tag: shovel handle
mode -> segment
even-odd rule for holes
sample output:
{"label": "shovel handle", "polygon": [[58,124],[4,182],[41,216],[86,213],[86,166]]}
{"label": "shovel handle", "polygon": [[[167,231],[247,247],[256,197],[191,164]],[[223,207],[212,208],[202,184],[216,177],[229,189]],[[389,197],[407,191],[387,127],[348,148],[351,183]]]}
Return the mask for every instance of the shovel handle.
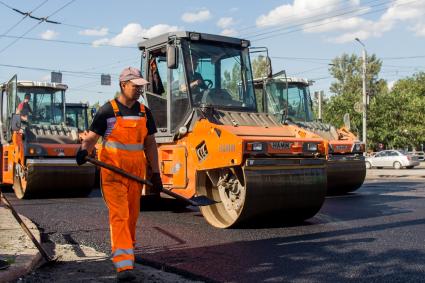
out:
{"label": "shovel handle", "polygon": [[112,165],[103,162],[91,157],[87,156],[84,158],[89,162],[100,167],[105,168],[115,173],[119,174],[128,178],[149,186],[153,186],[153,184],[148,180],[143,179],[138,176],[134,175],[123,170],[122,169]]}
{"label": "shovel handle", "polygon": [[[89,162],[97,166],[107,169],[123,176],[141,183],[145,184],[149,186],[153,186],[153,185],[150,181],[140,178],[140,177],[127,172],[115,166],[108,164],[105,163],[94,158],[87,156],[84,158]],[[195,206],[199,206],[202,205],[193,200],[184,197],[169,190],[162,188],[161,191],[162,192],[177,199],[185,202],[191,205]]]}

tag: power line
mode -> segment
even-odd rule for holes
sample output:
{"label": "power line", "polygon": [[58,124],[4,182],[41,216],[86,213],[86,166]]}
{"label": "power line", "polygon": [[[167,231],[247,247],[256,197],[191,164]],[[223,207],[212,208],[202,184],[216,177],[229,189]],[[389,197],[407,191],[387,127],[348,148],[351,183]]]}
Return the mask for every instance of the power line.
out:
{"label": "power line", "polygon": [[[63,40],[45,39],[41,38],[27,37],[23,36],[21,37],[17,36],[5,35],[0,35],[0,37],[9,38],[18,38],[26,40],[37,41],[41,41],[59,43],[77,45],[84,45],[92,46],[94,45],[90,42],[86,42],[72,41]],[[111,47],[120,48],[137,49],[137,47],[131,46],[123,46],[108,44],[102,44],[98,47],[104,46]]]}
{"label": "power line", "polygon": [[[25,19],[29,16],[35,11],[45,4],[49,0],[46,0],[40,4],[36,7],[30,12],[26,13],[20,13],[24,15],[18,22],[13,25],[5,32],[1,35],[6,35],[22,22]],[[9,6],[3,2],[1,1],[0,1],[2,4],[8,7],[14,11],[19,13],[19,11],[18,10],[14,8]]]}
{"label": "power line", "polygon": [[[36,18],[40,20],[37,24],[32,27],[19,37],[18,37],[8,45],[2,49],[0,50],[0,54],[2,53],[9,48],[26,35],[33,30],[39,25],[42,23],[47,21],[49,17],[50,17],[56,14],[63,9],[72,3],[76,1],[77,0],[71,0],[60,8],[48,16],[46,17],[40,18]],[[38,6],[37,6],[35,10],[39,8],[47,2],[49,0],[45,0],[45,1]],[[32,12],[28,13],[28,16],[33,18],[35,18],[31,16],[31,15]]]}
{"label": "power line", "polygon": [[[260,28],[256,25],[252,25],[250,26],[244,27],[238,30],[240,32],[246,30],[255,28],[259,29],[263,29],[265,30],[274,27],[268,27],[270,28],[264,27],[265,28]],[[316,11],[321,10],[324,8],[322,7],[318,8],[309,10],[312,11]],[[340,3],[337,4],[325,6],[328,7],[335,7],[340,5]],[[295,15],[292,15],[286,18],[284,19],[288,19],[296,17]],[[351,2],[351,0],[346,0],[343,2]],[[373,0],[376,1],[378,0]],[[250,34],[249,32],[248,34]]]}
{"label": "power line", "polygon": [[[369,9],[370,7],[365,6],[358,8],[354,8],[350,10],[347,9],[347,7],[339,9],[322,14],[318,14],[308,17],[300,19],[301,21],[310,20],[312,20],[305,23],[297,24],[290,25],[289,27],[270,28],[266,28],[265,30],[269,29],[269,31],[264,32],[256,34],[257,33],[248,33],[247,35],[252,36],[250,37],[255,37],[272,33],[285,29],[290,28],[296,26],[304,25],[310,23],[338,16],[346,14],[355,13],[362,10]],[[390,2],[391,2],[391,0],[387,1],[388,0],[385,0],[386,2],[378,4],[372,7],[385,5],[386,4]],[[366,5],[375,2],[384,1],[382,0],[374,0],[364,3]],[[295,15],[291,15],[293,16],[286,17],[285,20],[296,17]],[[313,10],[322,10],[323,8],[322,6],[321,8],[315,9]],[[344,13],[334,15],[336,14],[333,14],[338,12],[342,12]]]}
{"label": "power line", "polygon": [[[4,64],[0,64],[0,66],[4,67],[15,68],[31,70],[42,71],[47,71],[51,72],[54,71],[58,71],[56,70],[47,68],[37,67],[33,67],[18,65]],[[96,72],[79,71],[71,70],[60,70],[60,72],[65,73],[73,74],[96,75],[100,75],[104,73]],[[118,76],[118,74],[111,74],[114,76]]]}
{"label": "power line", "polygon": [[[307,27],[304,25],[310,24],[316,22],[320,22],[320,20],[314,21],[313,22],[300,24],[288,27],[283,28],[287,30],[289,31],[274,34],[274,35],[267,36],[263,37],[253,40],[254,41],[258,41],[271,38],[278,36],[292,33],[304,30],[308,30],[311,29],[325,25],[332,23],[337,22],[344,20],[345,19],[337,18],[335,17],[337,17],[348,13],[344,13],[342,14],[331,17],[336,19],[335,20],[326,22],[311,26]],[[373,14],[386,10],[386,8],[382,8],[384,9],[380,9],[369,11],[367,11],[363,13],[359,13],[358,15],[366,15]],[[417,2],[420,0],[415,0],[409,2],[396,5],[393,6],[395,7],[402,6]],[[290,29],[298,26],[303,26],[303,28],[299,29],[299,28],[291,30]],[[383,5],[381,4],[377,5],[374,6],[376,6]],[[323,20],[325,19],[320,19]]]}

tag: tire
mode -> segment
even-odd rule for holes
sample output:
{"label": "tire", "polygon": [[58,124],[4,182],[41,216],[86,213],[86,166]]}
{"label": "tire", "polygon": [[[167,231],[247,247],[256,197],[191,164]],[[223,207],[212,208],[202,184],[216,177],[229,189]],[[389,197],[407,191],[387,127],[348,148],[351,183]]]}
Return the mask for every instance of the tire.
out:
{"label": "tire", "polygon": [[366,169],[372,169],[372,166],[370,162],[366,161],[365,163]]}
{"label": "tire", "polygon": [[397,170],[401,169],[402,167],[401,163],[397,161],[393,163],[393,168]]}

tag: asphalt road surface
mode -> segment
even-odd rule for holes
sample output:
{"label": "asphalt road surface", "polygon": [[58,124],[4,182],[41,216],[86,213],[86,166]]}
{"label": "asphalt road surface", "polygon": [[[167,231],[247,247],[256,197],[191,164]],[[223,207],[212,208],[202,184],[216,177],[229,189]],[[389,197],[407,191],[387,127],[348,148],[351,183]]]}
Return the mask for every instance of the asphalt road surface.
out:
{"label": "asphalt road surface", "polygon": [[[367,180],[362,188],[354,193],[343,196],[327,198],[322,210],[314,217],[303,223],[295,225],[272,220],[254,224],[250,227],[224,230],[211,227],[204,220],[200,212],[195,209],[183,209],[174,202],[167,200],[164,205],[143,210],[138,225],[137,258],[140,263],[152,265],[205,281],[228,282],[411,282],[425,282],[425,182],[421,180],[381,180]],[[108,214],[99,191],[95,190],[89,198],[22,200],[16,200],[11,193],[7,194],[18,211],[32,220],[43,230],[44,240],[56,244],[71,244],[74,248],[83,245],[104,253],[110,253],[108,225]],[[41,269],[36,272],[46,272]]]}

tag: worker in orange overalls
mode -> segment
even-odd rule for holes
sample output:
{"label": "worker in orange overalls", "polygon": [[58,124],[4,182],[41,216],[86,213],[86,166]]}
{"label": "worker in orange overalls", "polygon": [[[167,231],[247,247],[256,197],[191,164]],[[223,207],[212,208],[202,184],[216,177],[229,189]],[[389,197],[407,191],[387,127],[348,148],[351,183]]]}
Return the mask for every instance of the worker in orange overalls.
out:
{"label": "worker in orange overalls", "polygon": [[[99,156],[99,160],[117,167],[145,179],[147,163],[149,163],[153,173],[151,179],[154,189],[158,191],[162,188],[158,162],[157,147],[154,136],[156,128],[151,111],[138,101],[143,88],[148,82],[142,78],[140,71],[136,68],[128,67],[123,70],[119,79],[121,91],[120,95],[102,106],[96,114],[90,127],[89,132],[83,140],[81,148],[77,154],[77,162],[80,166],[86,162],[85,157],[92,152],[99,138],[103,136],[103,141]],[[117,278],[119,282],[132,282],[135,278],[133,271],[135,258],[134,253],[136,224],[140,208],[140,200],[142,188],[141,184],[106,169],[101,169],[101,186],[104,199],[109,210],[109,214],[112,254],[112,259],[117,271]]]}

